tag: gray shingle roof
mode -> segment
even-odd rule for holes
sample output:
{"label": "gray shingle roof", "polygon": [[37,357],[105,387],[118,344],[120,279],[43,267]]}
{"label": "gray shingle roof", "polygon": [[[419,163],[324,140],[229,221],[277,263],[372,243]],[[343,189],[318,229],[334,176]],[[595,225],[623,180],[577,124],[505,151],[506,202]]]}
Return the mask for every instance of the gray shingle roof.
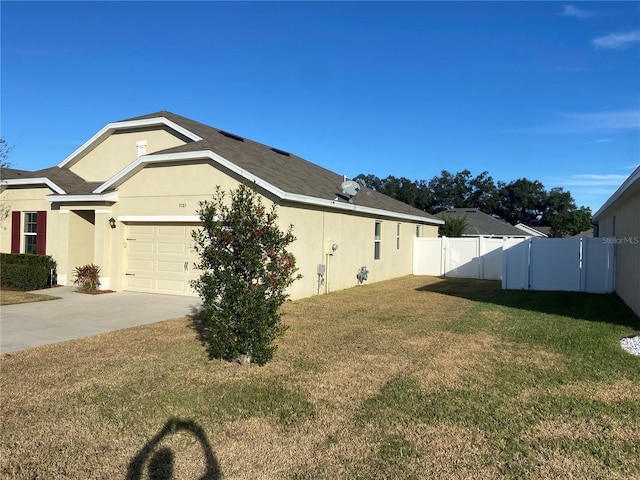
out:
{"label": "gray shingle roof", "polygon": [[30,171],[6,168],[2,168],[2,179],[7,180],[28,179],[47,178],[62,189],[68,194],[81,195],[85,195],[89,194],[103,182],[87,182],[79,176],[66,168],[51,167],[45,169],[34,171]]}
{"label": "gray shingle roof", "polygon": [[[339,198],[339,202],[346,202],[340,187],[343,180],[342,176],[288,152],[256,142],[238,135],[223,131],[166,111],[162,111],[122,121],[131,121],[159,117],[163,117],[200,136],[203,140],[153,153],[162,154],[209,150],[214,152],[259,178],[288,193],[303,195],[328,200]],[[390,197],[361,186],[360,193],[353,199],[353,203],[362,206],[422,217],[426,219],[435,219],[436,217]]]}
{"label": "gray shingle roof", "polygon": [[[253,141],[166,111],[161,111],[145,115],[122,120],[123,122],[162,117],[199,136],[203,140],[186,143],[180,146],[156,152],[150,152],[146,155],[211,151],[286,193],[299,195],[343,203],[347,203],[349,199],[342,194],[341,187],[343,180],[342,176],[310,162],[294,154]],[[49,168],[33,172],[20,170],[4,169],[2,174],[5,179],[47,177],[70,195],[89,195],[104,182],[87,182],[64,166]],[[406,215],[411,215],[423,218],[427,221],[438,218],[390,197],[362,186],[359,194],[351,200],[353,204],[365,207]]]}
{"label": "gray shingle roof", "polygon": [[437,216],[443,220],[447,215],[454,217],[464,216],[467,220],[467,227],[465,230],[465,235],[476,235],[513,236],[520,237],[527,236],[525,232],[503,221],[482,212],[474,208],[458,208],[440,212]]}

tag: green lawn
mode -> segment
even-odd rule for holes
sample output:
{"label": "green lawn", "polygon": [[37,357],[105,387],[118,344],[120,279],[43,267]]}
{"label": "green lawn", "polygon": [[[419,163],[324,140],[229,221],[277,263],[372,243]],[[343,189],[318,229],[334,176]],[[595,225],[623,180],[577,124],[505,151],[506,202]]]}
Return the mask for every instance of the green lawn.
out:
{"label": "green lawn", "polygon": [[620,349],[619,338],[640,332],[640,320],[615,296],[568,293],[501,291],[497,282],[407,277],[286,304],[285,322],[291,327],[280,341],[274,361],[263,367],[244,367],[208,359],[193,319],[180,319],[2,356],[0,471],[1,478],[97,478],[352,479],[587,478],[620,479],[640,478],[640,359]]}

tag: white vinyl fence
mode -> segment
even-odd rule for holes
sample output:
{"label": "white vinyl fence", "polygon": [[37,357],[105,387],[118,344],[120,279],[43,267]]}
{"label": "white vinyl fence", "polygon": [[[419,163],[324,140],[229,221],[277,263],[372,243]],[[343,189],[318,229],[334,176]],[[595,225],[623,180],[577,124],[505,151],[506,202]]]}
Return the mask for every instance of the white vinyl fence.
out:
{"label": "white vinyl fence", "polygon": [[503,255],[502,289],[549,290],[576,291],[594,293],[612,293],[615,289],[615,242],[608,242],[603,238],[574,238],[544,239],[534,238],[505,249]]}
{"label": "white vinyl fence", "polygon": [[615,242],[606,242],[603,238],[533,239],[510,238],[500,239],[480,237],[441,238],[414,238],[413,274],[418,275],[427,275],[494,280],[502,280],[502,289],[511,289],[578,291],[596,293],[612,293],[615,289],[615,277],[614,266]]}
{"label": "white vinyl fence", "polygon": [[503,248],[522,242],[525,239],[474,237],[451,238],[445,237],[437,238],[414,238],[414,245],[413,274],[418,275],[427,275],[494,280],[501,280],[503,271]]}

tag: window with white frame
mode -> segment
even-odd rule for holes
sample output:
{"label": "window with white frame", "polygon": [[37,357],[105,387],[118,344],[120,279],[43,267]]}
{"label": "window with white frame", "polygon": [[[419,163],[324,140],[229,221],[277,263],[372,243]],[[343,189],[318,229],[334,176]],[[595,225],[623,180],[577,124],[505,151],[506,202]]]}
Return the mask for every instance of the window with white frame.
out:
{"label": "window with white frame", "polygon": [[379,260],[381,257],[381,222],[377,221],[375,222],[374,237],[374,260]]}
{"label": "window with white frame", "polygon": [[37,212],[24,212],[24,219],[23,242],[23,252],[29,254],[36,254],[37,248]]}
{"label": "window with white frame", "polygon": [[401,227],[401,223],[397,223],[396,242],[396,246],[397,250],[400,250],[400,241]]}

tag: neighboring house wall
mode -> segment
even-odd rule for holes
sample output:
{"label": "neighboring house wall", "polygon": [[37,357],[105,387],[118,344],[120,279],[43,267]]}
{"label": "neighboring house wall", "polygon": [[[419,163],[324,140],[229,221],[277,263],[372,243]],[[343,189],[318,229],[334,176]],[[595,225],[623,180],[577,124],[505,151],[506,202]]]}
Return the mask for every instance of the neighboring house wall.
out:
{"label": "neighboring house wall", "polygon": [[640,316],[640,192],[631,196],[620,200],[610,207],[598,220],[598,236],[603,237],[603,241],[608,241],[604,237],[615,237],[616,245],[616,293]]}
{"label": "neighboring house wall", "polygon": [[138,157],[138,143],[143,141],[146,145],[145,152],[149,153],[185,144],[184,139],[171,133],[167,128],[160,129],[155,127],[122,132],[115,131],[104,141],[98,144],[86,154],[74,158],[70,170],[87,181],[105,181],[130,164]]}

